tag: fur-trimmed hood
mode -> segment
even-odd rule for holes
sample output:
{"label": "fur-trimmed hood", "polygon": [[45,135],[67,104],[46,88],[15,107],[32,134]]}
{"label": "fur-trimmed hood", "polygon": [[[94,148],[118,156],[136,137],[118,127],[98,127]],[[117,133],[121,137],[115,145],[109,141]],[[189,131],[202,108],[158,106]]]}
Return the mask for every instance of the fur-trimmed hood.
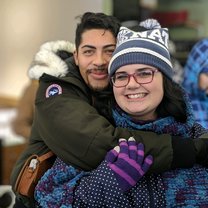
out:
{"label": "fur-trimmed hood", "polygon": [[44,74],[42,73],[46,73],[50,75],[58,77],[62,77],[66,75],[68,71],[68,69],[67,65],[63,59],[59,56],[57,54],[58,51],[64,51],[69,53],[73,53],[75,49],[75,45],[71,42],[62,40],[57,40],[59,41],[53,41],[44,43],[40,48],[40,49],[35,56],[30,68],[29,68],[28,72],[28,76],[32,79],[37,79],[37,80]]}

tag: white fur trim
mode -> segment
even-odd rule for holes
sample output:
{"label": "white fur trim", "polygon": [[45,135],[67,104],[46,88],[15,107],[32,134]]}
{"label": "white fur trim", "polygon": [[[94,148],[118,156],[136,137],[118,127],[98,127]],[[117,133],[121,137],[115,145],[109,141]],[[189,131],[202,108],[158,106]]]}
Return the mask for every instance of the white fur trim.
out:
{"label": "white fur trim", "polygon": [[75,45],[72,43],[68,41],[60,40],[57,41],[47,42],[43,44],[40,48],[40,50],[46,50],[56,52],[59,50],[64,50],[70,52],[74,52],[75,48]]}
{"label": "white fur trim", "polygon": [[66,75],[68,71],[68,69],[67,64],[55,53],[59,50],[64,50],[73,53],[75,49],[75,45],[67,41],[55,41],[53,42],[48,42],[44,44],[40,47],[40,51],[36,54],[33,62],[28,72],[28,76],[32,79],[38,79],[44,74],[42,73],[46,73],[50,75],[58,77],[62,77]]}

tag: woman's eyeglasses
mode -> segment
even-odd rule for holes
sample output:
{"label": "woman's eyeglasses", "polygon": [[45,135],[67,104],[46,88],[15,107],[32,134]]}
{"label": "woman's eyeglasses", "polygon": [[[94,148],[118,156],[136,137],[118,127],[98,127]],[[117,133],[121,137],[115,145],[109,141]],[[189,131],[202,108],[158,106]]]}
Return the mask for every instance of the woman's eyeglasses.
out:
{"label": "woman's eyeglasses", "polygon": [[156,69],[143,69],[141,70],[136,72],[132,74],[128,74],[124,72],[118,72],[114,74],[115,75],[111,77],[111,80],[114,86],[118,88],[127,86],[130,80],[130,77],[133,77],[135,81],[139,84],[144,84],[151,83],[153,79],[155,73],[159,71]]}

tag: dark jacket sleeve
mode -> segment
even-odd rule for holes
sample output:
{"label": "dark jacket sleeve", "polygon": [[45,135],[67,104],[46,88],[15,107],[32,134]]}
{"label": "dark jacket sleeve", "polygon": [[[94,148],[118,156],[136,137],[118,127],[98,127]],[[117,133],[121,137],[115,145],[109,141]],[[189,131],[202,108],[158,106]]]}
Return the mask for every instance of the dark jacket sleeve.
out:
{"label": "dark jacket sleeve", "polygon": [[[103,159],[107,151],[117,145],[119,137],[128,139],[132,135],[138,142],[142,142],[145,146],[146,155],[150,153],[154,156],[154,164],[152,168],[153,172],[158,172],[169,169],[171,164],[173,151],[172,148],[171,135],[160,135],[150,132],[136,131],[120,128],[115,128],[107,119],[100,115],[92,105],[85,94],[75,86],[57,82],[40,82],[40,86],[38,92],[36,102],[35,117],[33,127],[33,132],[31,138],[32,143],[38,142],[36,140],[41,138],[47,146],[65,162],[78,168],[85,170],[90,170],[96,168]],[[53,84],[61,85],[61,93],[50,97],[46,96],[48,87]]]}

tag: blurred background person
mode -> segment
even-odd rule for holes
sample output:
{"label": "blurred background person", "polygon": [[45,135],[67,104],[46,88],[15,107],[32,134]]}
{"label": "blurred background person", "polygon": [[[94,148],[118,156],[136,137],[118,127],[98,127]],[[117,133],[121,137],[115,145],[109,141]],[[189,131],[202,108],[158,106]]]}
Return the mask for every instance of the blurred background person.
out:
{"label": "blurred background person", "polygon": [[38,86],[38,80],[31,80],[30,84],[28,84],[25,88],[19,101],[18,102],[17,110],[17,114],[15,118],[12,123],[12,127],[14,132],[19,135],[23,136],[24,138],[28,139],[30,134],[33,118],[34,109],[34,105],[35,97]]}
{"label": "blurred background person", "polygon": [[192,104],[194,112],[197,122],[201,124],[203,127],[208,128],[208,38],[204,38],[206,39],[199,40],[193,47],[191,51],[188,56],[186,64],[184,68],[184,78],[182,84],[189,94]]}
{"label": "blurred background person", "polygon": [[[15,118],[12,123],[12,127],[14,132],[19,135],[27,139],[29,138],[34,114],[35,100],[36,94],[38,87],[38,80],[34,79],[31,79],[30,83],[26,86],[20,99],[19,100],[17,108],[17,114]],[[72,56],[75,48],[74,44],[73,44],[68,41],[61,40],[57,41],[53,41],[44,43],[40,48],[41,52],[42,53],[37,53],[37,54],[34,61],[40,62],[41,64],[41,60],[46,56],[50,58],[51,62],[50,61],[51,65],[50,68],[55,71],[58,69],[56,64],[54,64],[58,56],[60,60],[62,59],[64,60],[69,57]],[[37,70],[41,70],[39,69],[43,67],[49,67],[44,65],[34,66],[32,62],[30,69],[33,68],[37,68]]]}

